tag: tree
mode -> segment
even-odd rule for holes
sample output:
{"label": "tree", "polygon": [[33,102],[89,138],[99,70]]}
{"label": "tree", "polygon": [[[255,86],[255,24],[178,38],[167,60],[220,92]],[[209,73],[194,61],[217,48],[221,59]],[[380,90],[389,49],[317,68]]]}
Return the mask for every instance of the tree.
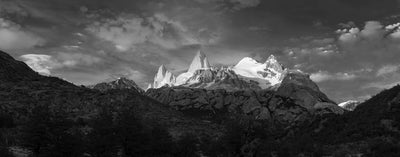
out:
{"label": "tree", "polygon": [[174,156],[179,157],[195,157],[199,156],[197,150],[197,146],[195,145],[199,143],[198,139],[194,135],[190,134],[187,134],[182,137],[176,142],[176,148],[175,152],[176,152]]}
{"label": "tree", "polygon": [[28,121],[27,122],[24,126],[23,133],[24,135],[22,139],[23,142],[25,147],[26,147],[32,151],[34,157],[39,157],[40,155],[51,143],[49,132],[50,113],[49,110],[48,106],[43,106],[39,105],[39,106],[34,107]]}
{"label": "tree", "polygon": [[156,125],[155,127],[151,128],[149,136],[148,150],[147,151],[148,156],[156,157],[161,156],[159,157],[163,156],[164,157],[173,156],[173,148],[174,144],[172,138],[166,129],[166,128]]}
{"label": "tree", "polygon": [[87,136],[88,141],[87,144],[89,153],[94,157],[112,157],[116,156],[118,152],[117,143],[117,138],[115,128],[113,121],[113,115],[109,108],[103,108],[97,117],[93,119],[89,126],[93,129],[90,132]]}
{"label": "tree", "polygon": [[132,157],[136,155],[134,154],[139,154],[143,153],[144,147],[147,145],[143,144],[148,140],[146,135],[145,135],[143,131],[144,127],[141,122],[139,118],[135,116],[133,111],[129,110],[125,110],[121,112],[120,112],[117,119],[116,129],[117,131],[118,142],[122,149],[123,155],[128,157]]}
{"label": "tree", "polygon": [[31,150],[33,152],[33,156],[37,157],[39,156],[44,157],[48,156],[51,157],[55,156],[60,157],[79,157],[83,155],[82,144],[80,133],[71,131],[74,125],[74,122],[68,118],[66,113],[61,110],[55,111],[50,111],[49,106],[42,105],[34,108],[30,117],[28,121],[24,126],[24,136],[21,140],[24,142],[24,146]]}

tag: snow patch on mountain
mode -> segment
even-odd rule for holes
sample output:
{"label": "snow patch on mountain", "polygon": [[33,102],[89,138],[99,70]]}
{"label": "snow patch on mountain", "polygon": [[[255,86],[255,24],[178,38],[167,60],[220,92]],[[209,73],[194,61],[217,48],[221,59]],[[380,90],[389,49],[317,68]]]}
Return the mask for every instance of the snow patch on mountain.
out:
{"label": "snow patch on mountain", "polygon": [[196,55],[191,63],[190,68],[189,66],[188,72],[193,73],[195,73],[197,70],[202,69],[209,69],[211,67],[206,56],[205,55],[202,51],[198,51]]}
{"label": "snow patch on mountain", "polygon": [[[204,53],[200,50],[201,51],[198,51],[196,55],[192,61],[188,70],[188,71],[179,75],[176,80],[176,85],[180,85],[188,83],[187,81],[192,77],[197,70],[206,69],[210,69],[211,67],[211,65],[209,63],[207,58]],[[198,83],[196,82],[191,82],[194,83]]]}
{"label": "snow patch on mountain", "polygon": [[282,80],[284,76],[286,71],[280,63],[276,60],[275,56],[271,55],[266,61],[265,63],[261,63],[257,61],[252,58],[248,57],[243,58],[233,69],[234,70],[236,74],[252,79],[260,83],[260,85],[265,85],[265,83],[269,83],[270,87],[280,83]]}
{"label": "snow patch on mountain", "polygon": [[339,106],[343,108],[344,109],[348,110],[349,111],[353,111],[360,103],[361,105],[361,102],[353,100],[348,100],[350,101],[343,102],[338,105]]}
{"label": "snow patch on mountain", "polygon": [[174,86],[176,82],[176,78],[175,77],[171,72],[166,69],[164,65],[161,65],[159,68],[157,73],[154,79],[153,85],[152,83],[151,85],[150,83],[149,88],[160,88],[166,85],[170,86]]}
{"label": "snow patch on mountain", "polygon": [[[276,57],[272,55],[263,63],[259,62],[252,58],[248,57],[243,58],[239,63],[234,66],[222,68],[212,67],[208,61],[207,57],[202,51],[198,51],[191,63],[187,71],[179,75],[175,78],[170,72],[166,70],[164,66],[160,67],[157,74],[154,79],[154,83],[148,88],[160,88],[166,85],[171,86],[183,86],[197,88],[203,88],[207,87],[218,88],[224,88],[228,87],[234,89],[254,88],[255,89],[274,89],[280,85],[287,74],[293,71],[285,69],[277,60]],[[237,86],[239,87],[232,87]]]}

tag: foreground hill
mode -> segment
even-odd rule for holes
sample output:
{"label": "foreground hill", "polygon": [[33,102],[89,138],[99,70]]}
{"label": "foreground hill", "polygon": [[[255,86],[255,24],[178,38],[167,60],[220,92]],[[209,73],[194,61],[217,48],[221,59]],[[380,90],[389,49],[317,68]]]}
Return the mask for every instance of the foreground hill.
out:
{"label": "foreground hill", "polygon": [[313,122],[309,125],[304,125],[288,142],[305,138],[312,143],[324,146],[324,152],[328,154],[362,154],[366,156],[400,156],[400,150],[400,86],[398,85],[392,88],[381,92],[363,103],[359,104],[353,112],[347,112],[341,116],[335,115],[321,117]]}
{"label": "foreground hill", "polygon": [[[218,133],[218,128],[210,124],[201,122],[185,117],[179,112],[171,109],[165,105],[158,102],[133,90],[125,89],[112,89],[99,91],[81,87],[55,77],[49,77],[40,75],[29,68],[25,63],[16,60],[6,53],[0,51],[0,113],[13,116],[12,117],[17,124],[24,124],[29,118],[35,108],[39,106],[46,106],[50,108],[51,112],[56,112],[60,111],[65,112],[69,119],[89,121],[97,116],[104,107],[110,108],[109,111],[116,112],[133,107],[135,114],[143,118],[144,120],[159,124],[168,128],[170,132],[175,136],[179,136],[188,132],[195,133]],[[131,83],[130,81],[121,80],[118,82]]]}

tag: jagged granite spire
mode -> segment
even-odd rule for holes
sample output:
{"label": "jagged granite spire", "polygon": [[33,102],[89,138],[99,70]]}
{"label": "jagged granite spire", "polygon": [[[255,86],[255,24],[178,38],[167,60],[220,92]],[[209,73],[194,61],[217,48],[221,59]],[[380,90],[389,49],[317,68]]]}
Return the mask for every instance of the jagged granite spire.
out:
{"label": "jagged granite spire", "polygon": [[268,69],[272,69],[277,72],[283,72],[284,68],[277,60],[275,56],[271,54],[268,58],[265,63],[266,64],[266,68]]}
{"label": "jagged granite spire", "polygon": [[159,88],[166,85],[173,86],[175,84],[176,80],[175,76],[169,71],[166,69],[164,65],[161,65],[159,68],[157,73],[154,79],[154,81],[151,87],[152,88]]}
{"label": "jagged granite spire", "polygon": [[199,50],[191,63],[190,68],[189,66],[188,72],[193,73],[197,70],[200,69],[207,69],[211,67],[205,54],[200,50]]}

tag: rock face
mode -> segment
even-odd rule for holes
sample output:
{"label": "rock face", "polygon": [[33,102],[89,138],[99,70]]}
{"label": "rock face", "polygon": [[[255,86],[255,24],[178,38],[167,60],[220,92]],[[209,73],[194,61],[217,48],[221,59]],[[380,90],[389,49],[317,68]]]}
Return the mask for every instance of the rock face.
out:
{"label": "rock face", "polygon": [[211,67],[209,63],[207,58],[204,53],[200,50],[196,55],[191,63],[189,68],[188,71],[179,75],[176,80],[176,86],[182,85],[184,84],[188,84],[188,80],[192,77],[197,70],[203,70],[210,69]]}
{"label": "rock face", "polygon": [[325,94],[320,91],[318,86],[309,78],[309,75],[296,71],[289,71],[278,88],[277,89],[276,93],[283,96],[288,97],[292,99],[298,104],[308,109],[309,109],[313,108],[316,103],[321,102],[326,102],[330,103],[335,104],[335,102],[331,101]]}
{"label": "rock face", "polygon": [[310,79],[309,75],[299,71],[285,69],[276,59],[272,54],[264,63],[260,63],[253,59],[247,57],[243,59],[234,67],[222,68],[217,68],[211,67],[203,53],[199,52],[196,56],[188,71],[178,76],[177,83],[171,86],[151,89],[146,92],[147,95],[178,110],[194,110],[207,111],[211,113],[215,113],[222,110],[237,114],[251,115],[255,118],[260,119],[274,120],[282,124],[291,124],[304,121],[314,115],[320,115],[330,113],[339,114],[343,114],[344,110],[339,107],[324,94],[320,90],[318,86]]}
{"label": "rock face", "polygon": [[160,67],[154,79],[154,82],[148,88],[160,88],[166,85],[170,87],[175,86],[181,86],[195,88],[218,89],[226,89],[227,87],[230,89],[246,89],[251,88],[255,90],[264,89],[269,89],[280,84],[287,73],[287,71],[276,59],[272,54],[264,63],[260,63],[251,58],[247,57],[243,59],[236,65],[232,67],[224,67],[220,68],[212,67],[204,53],[199,50],[189,67],[187,72],[181,74],[176,77],[163,66]]}
{"label": "rock face", "polygon": [[361,102],[353,100],[348,100],[350,101],[343,102],[337,105],[343,108],[344,109],[348,110],[349,111],[353,111],[360,103],[361,105]]}
{"label": "rock face", "polygon": [[215,113],[222,110],[227,111],[232,113],[250,115],[257,119],[272,120],[284,125],[291,125],[305,121],[314,115],[319,115],[332,113],[337,114],[343,114],[344,111],[333,102],[326,97],[326,95],[320,92],[318,87],[309,80],[308,75],[294,77],[289,74],[282,83],[278,91],[270,90],[254,90],[250,89],[236,90],[215,89],[213,90],[201,88],[179,87],[174,87],[170,88],[166,87],[158,89],[151,89],[146,92],[147,95],[178,110],[193,110],[193,109]]}
{"label": "rock face", "polygon": [[159,68],[157,73],[154,79],[154,80],[153,84],[150,84],[148,88],[160,88],[167,85],[168,86],[174,86],[175,82],[176,84],[176,79],[174,75],[169,71],[166,69],[164,65],[161,65]]}
{"label": "rock face", "polygon": [[123,77],[121,77],[114,81],[102,83],[100,83],[90,87],[90,88],[102,91],[106,91],[114,89],[131,89],[140,93],[144,93],[144,90],[139,87],[134,81]]}
{"label": "rock face", "polygon": [[344,110],[334,104],[327,102],[319,102],[312,108],[306,108],[303,104],[299,104],[289,98],[276,94],[272,91],[264,90],[257,91],[247,90],[238,91],[214,90],[208,90],[195,88],[177,87],[171,88],[151,89],[146,92],[147,95],[156,99],[178,110],[188,110],[197,109],[203,111],[208,111],[211,113],[215,113],[222,110],[238,114],[250,115],[257,119],[269,120],[273,120],[285,125],[295,124],[306,120],[314,114],[320,114],[331,113],[342,114]]}
{"label": "rock face", "polygon": [[193,88],[215,89],[224,89],[230,91],[234,90],[253,89],[262,89],[254,82],[248,82],[241,79],[240,79],[238,75],[236,75],[234,71],[228,68],[222,68],[218,69],[200,69],[198,70],[183,84],[181,86]]}
{"label": "rock face", "polygon": [[211,67],[209,63],[207,58],[204,53],[200,50],[196,55],[191,63],[191,64],[187,72],[194,73],[198,70],[201,69],[209,69]]}

